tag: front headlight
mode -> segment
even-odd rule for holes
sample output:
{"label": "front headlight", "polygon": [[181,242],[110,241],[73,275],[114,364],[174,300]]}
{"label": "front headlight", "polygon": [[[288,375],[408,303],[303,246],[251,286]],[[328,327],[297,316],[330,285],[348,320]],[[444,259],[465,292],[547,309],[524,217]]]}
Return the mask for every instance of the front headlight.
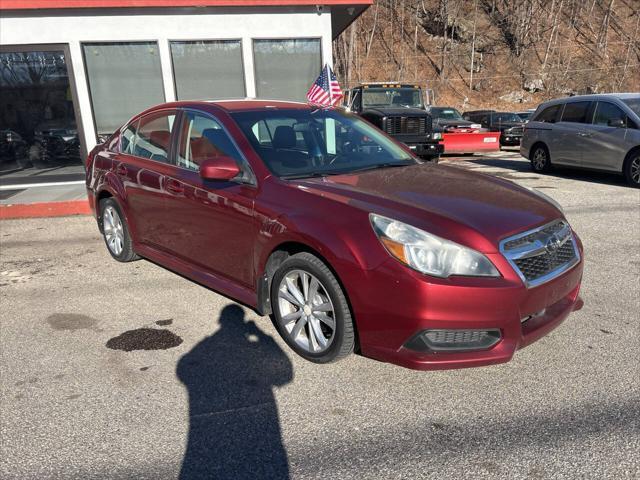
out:
{"label": "front headlight", "polygon": [[498,277],[500,275],[496,268],[487,257],[476,251],[436,236],[404,223],[374,214],[370,214],[370,221],[376,234],[389,253],[404,264],[416,270],[429,275],[446,278],[452,275]]}
{"label": "front headlight", "polygon": [[432,136],[433,139],[442,139],[442,133],[438,132],[434,132]]}

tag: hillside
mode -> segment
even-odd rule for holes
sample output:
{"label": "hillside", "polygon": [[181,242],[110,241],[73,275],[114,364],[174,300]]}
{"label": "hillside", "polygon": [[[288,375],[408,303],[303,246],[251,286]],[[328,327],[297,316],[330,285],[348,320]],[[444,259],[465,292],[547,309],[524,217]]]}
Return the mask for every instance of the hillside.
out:
{"label": "hillside", "polygon": [[453,106],[463,109],[490,107],[514,110],[534,107],[545,99],[572,94],[619,91],[640,91],[640,0],[376,0],[374,4],[334,42],[335,70],[342,84],[348,86],[367,81],[396,80],[419,84],[434,91],[436,104]]}

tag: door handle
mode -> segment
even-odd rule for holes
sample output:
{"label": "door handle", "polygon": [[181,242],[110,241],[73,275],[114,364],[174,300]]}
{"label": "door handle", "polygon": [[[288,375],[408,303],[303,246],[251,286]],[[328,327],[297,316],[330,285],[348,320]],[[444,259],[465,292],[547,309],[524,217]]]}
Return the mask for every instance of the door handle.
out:
{"label": "door handle", "polygon": [[126,176],[127,174],[127,169],[125,165],[121,163],[119,163],[116,167],[115,171],[117,175]]}
{"label": "door handle", "polygon": [[171,179],[166,182],[165,186],[166,190],[172,193],[177,194],[181,194],[184,192],[184,188],[182,184],[180,182]]}

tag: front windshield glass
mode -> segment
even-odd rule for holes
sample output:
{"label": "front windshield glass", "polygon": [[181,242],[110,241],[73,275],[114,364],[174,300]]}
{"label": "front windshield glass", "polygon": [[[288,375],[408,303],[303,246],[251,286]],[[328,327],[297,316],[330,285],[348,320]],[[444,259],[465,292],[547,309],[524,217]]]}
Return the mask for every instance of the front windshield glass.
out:
{"label": "front windshield glass", "polygon": [[620,99],[635,113],[640,117],[640,97],[632,97],[634,98],[630,98]]}
{"label": "front windshield glass", "polygon": [[511,113],[498,113],[494,114],[494,121],[505,123],[508,122],[516,122],[520,123],[523,121],[518,115]]}
{"label": "front windshield glass", "polygon": [[532,111],[527,111],[529,112],[521,112],[517,114],[523,121],[528,121],[534,112]]}
{"label": "front windshield glass", "polygon": [[431,108],[430,112],[435,118],[451,120],[463,120],[462,116],[458,110],[453,108]]}
{"label": "front windshield glass", "polygon": [[362,93],[363,108],[380,107],[402,107],[423,108],[423,103],[420,89],[412,88],[363,88]]}
{"label": "front windshield glass", "polygon": [[299,178],[314,176],[332,175],[370,169],[405,165],[419,163],[412,155],[371,125],[355,116],[335,109],[319,110],[306,109],[302,110],[294,109],[288,110],[270,109],[264,110],[232,113],[233,117],[257,153],[272,172],[280,177]]}

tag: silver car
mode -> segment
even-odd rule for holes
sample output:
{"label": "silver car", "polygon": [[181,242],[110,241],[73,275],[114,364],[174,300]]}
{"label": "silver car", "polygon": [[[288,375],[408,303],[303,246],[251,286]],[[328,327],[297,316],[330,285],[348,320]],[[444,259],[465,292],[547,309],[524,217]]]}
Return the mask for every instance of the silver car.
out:
{"label": "silver car", "polygon": [[537,172],[549,172],[555,165],[623,173],[630,186],[640,187],[640,93],[589,95],[558,99],[541,104],[525,127],[520,149],[521,154],[531,161],[532,169]]}

